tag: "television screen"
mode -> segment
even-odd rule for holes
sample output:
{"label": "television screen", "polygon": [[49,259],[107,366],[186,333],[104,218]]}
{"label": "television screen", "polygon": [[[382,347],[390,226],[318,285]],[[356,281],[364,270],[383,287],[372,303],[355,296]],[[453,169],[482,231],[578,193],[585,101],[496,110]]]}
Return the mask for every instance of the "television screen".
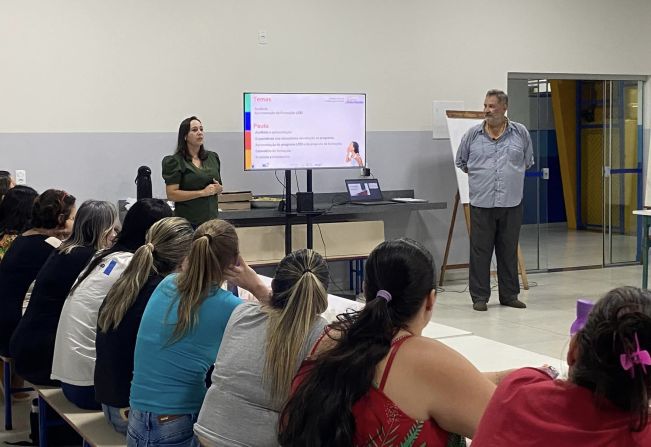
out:
{"label": "television screen", "polygon": [[244,158],[245,170],[270,170],[340,168],[358,168],[366,165],[366,94],[334,94],[318,93],[314,94],[294,93],[244,93]]}

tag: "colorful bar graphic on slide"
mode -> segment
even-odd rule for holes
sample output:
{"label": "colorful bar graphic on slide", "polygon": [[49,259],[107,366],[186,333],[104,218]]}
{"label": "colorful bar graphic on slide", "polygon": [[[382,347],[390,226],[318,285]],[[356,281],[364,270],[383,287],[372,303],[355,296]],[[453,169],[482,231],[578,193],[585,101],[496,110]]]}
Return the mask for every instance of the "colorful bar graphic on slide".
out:
{"label": "colorful bar graphic on slide", "polygon": [[246,93],[248,94],[244,94],[244,136],[245,168],[247,170],[252,168],[251,145],[251,115],[250,110],[251,98],[251,94]]}

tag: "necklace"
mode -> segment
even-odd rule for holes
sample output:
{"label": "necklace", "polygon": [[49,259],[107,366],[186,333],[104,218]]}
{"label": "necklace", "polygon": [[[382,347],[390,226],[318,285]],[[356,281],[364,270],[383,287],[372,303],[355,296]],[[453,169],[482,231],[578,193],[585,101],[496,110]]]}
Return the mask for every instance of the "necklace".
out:
{"label": "necklace", "polygon": [[494,141],[500,138],[501,136],[505,131],[508,124],[508,118],[505,118],[505,120],[498,132],[495,134],[492,133],[492,130],[488,124],[489,123],[485,123],[485,127],[487,132],[491,138]]}

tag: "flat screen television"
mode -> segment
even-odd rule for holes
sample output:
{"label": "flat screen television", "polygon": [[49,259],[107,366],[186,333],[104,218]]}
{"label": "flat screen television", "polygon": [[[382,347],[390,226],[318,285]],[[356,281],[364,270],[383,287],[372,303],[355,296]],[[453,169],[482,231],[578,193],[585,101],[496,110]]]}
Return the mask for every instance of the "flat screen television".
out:
{"label": "flat screen television", "polygon": [[366,166],[366,95],[359,93],[355,94],[333,93],[244,93],[244,170],[272,170],[358,168]]}

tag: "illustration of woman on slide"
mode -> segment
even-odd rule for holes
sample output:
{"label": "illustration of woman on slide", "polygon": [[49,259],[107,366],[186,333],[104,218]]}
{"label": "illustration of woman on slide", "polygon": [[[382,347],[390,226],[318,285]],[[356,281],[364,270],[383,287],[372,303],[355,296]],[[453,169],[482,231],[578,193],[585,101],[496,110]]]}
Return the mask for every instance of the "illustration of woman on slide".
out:
{"label": "illustration of woman on slide", "polygon": [[347,148],[347,154],[346,152],[345,162],[350,164],[352,166],[356,166],[363,167],[364,163],[359,152],[359,145],[356,141],[352,141]]}

